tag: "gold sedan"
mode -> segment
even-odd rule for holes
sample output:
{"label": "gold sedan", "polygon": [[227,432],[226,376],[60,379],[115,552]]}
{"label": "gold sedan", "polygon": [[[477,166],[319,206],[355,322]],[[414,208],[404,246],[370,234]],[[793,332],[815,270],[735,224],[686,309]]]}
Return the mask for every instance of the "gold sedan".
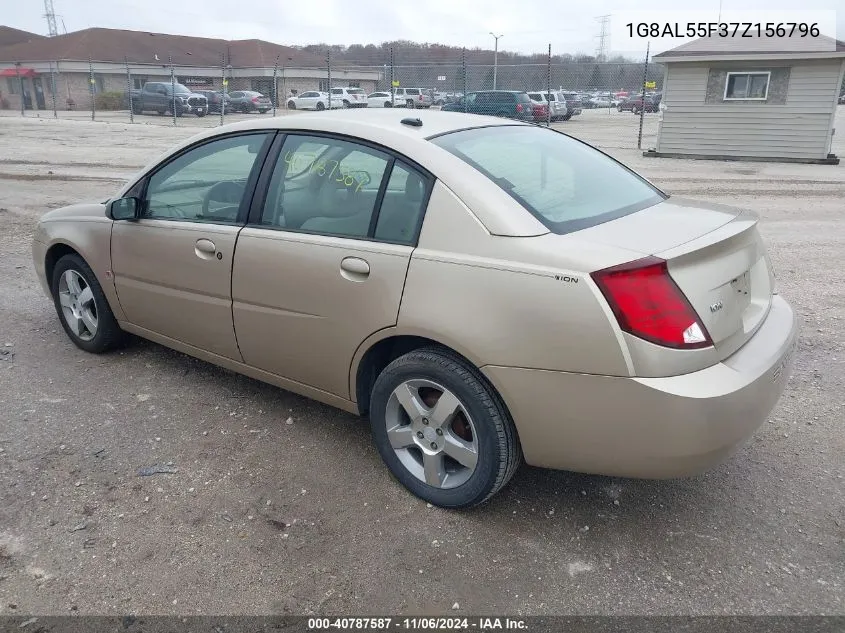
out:
{"label": "gold sedan", "polygon": [[441,507],[465,507],[485,501],[507,483],[520,463],[610,475],[657,478],[691,475],[724,460],[757,429],[777,402],[787,380],[799,324],[790,306],[775,291],[773,271],[754,214],[671,197],[608,156],[557,131],[508,120],[448,112],[407,113],[382,108],[322,113],[239,123],[203,132],[153,162],[107,202],[76,205],[46,213],[38,225],[32,252],[37,271],[69,337],[81,349],[98,354],[114,348],[130,333],[370,419],[374,441],[392,474],[415,494]]}

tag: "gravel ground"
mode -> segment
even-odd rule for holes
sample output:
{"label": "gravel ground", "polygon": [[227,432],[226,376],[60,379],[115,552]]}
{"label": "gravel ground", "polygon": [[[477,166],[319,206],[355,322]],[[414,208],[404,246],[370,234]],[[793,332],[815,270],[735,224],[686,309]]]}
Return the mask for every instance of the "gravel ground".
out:
{"label": "gravel ground", "polygon": [[[588,111],[561,126],[625,161],[671,193],[750,207],[762,214],[761,229],[770,246],[780,289],[805,319],[795,371],[781,403],[750,443],[725,464],[697,478],[659,482],[626,480],[522,468],[508,487],[488,504],[472,511],[452,512],[427,507],[392,480],[372,446],[365,421],[140,340],[121,353],[98,357],[82,353],[69,342],[34,276],[29,250],[34,221],[45,210],[81,200],[105,198],[150,158],[215,119],[182,120],[179,126],[124,124],[119,113],[102,123],[0,116],[0,236],[0,421],[0,614],[400,613],[621,614],[845,614],[845,432],[845,280],[845,167],[646,159],[636,150],[637,120],[628,113]],[[140,477],[138,469],[156,464],[173,466],[175,473]],[[653,142],[657,120],[646,117],[644,148]],[[840,106],[838,128],[845,131],[845,113]]]}

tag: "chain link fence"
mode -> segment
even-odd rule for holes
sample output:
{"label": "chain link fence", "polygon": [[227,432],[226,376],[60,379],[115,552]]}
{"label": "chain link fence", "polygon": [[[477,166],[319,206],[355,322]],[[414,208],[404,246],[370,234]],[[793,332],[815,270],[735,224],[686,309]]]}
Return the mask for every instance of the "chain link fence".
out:
{"label": "chain link fence", "polygon": [[[32,63],[19,62],[4,70],[0,83],[0,111],[30,116],[210,127],[257,114],[289,115],[297,111],[359,107],[437,108],[524,118],[546,126],[590,110],[603,110],[610,114],[632,110],[642,117],[651,113],[646,93],[661,91],[664,70],[645,59],[640,62],[567,61],[555,56],[551,46],[544,52],[530,57],[526,63],[499,63],[492,53],[490,63],[478,63],[479,51],[457,51],[433,61],[408,61],[408,52],[390,47],[382,64],[361,64],[337,58],[327,49],[324,66],[299,67],[282,58],[262,68],[232,67],[223,51],[217,66],[189,67],[174,65],[170,59],[156,59],[154,63],[138,63],[128,58],[106,62],[93,60]],[[532,102],[523,102],[522,111],[488,103],[490,96],[476,94],[495,90],[528,93]],[[567,103],[567,114],[561,114],[561,100]]]}

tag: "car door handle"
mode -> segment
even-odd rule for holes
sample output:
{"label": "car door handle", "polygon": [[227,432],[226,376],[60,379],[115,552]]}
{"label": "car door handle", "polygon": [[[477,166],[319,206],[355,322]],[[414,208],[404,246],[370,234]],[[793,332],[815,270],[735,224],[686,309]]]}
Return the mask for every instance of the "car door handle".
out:
{"label": "car door handle", "polygon": [[357,257],[346,257],[341,262],[340,266],[343,276],[351,280],[359,281],[367,277],[370,272],[370,265],[364,260]]}
{"label": "car door handle", "polygon": [[200,239],[196,241],[196,250],[202,252],[202,253],[213,254],[217,251],[216,246],[211,240],[205,239]]}

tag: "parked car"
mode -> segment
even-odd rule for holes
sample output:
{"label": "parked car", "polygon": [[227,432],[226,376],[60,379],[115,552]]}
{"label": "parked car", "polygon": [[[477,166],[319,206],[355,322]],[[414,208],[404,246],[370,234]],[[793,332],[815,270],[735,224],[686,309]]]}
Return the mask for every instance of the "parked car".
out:
{"label": "parked car", "polygon": [[405,107],[412,108],[430,108],[434,103],[434,95],[433,91],[420,88],[404,88],[398,87],[393,89],[395,96],[395,102],[398,107],[401,102]]}
{"label": "parked car", "polygon": [[580,99],[576,93],[564,91],[561,93],[566,102],[569,116],[574,116],[582,114],[582,105]]}
{"label": "parked car", "polygon": [[146,82],[140,90],[134,89],[129,92],[129,96],[134,114],[141,114],[147,111],[154,111],[161,115],[175,110],[175,116],[181,116],[187,113],[202,117],[208,113],[208,105],[206,97],[201,94],[195,93],[182,84],[166,82]]}
{"label": "parked car", "polygon": [[538,90],[528,92],[529,97],[534,101],[545,104],[551,111],[551,121],[565,120],[569,119],[568,110],[565,99],[556,91],[550,91]]}
{"label": "parked car", "polygon": [[393,107],[392,96],[389,92],[374,92],[367,96],[367,107],[371,108],[378,107]]}
{"label": "parked car", "polygon": [[841,104],[845,104],[845,92],[844,92],[839,96],[838,101]]}
{"label": "parked car", "polygon": [[265,113],[272,108],[272,103],[269,97],[255,91],[234,91],[229,93],[230,100],[227,103],[227,108],[234,112],[250,113],[253,112]]}
{"label": "parked car", "polygon": [[208,113],[214,112],[219,113],[224,103],[225,103],[225,110],[230,110],[230,98],[228,94],[221,91],[209,91],[201,90],[196,92],[206,97],[208,105]]}
{"label": "parked car", "polygon": [[[355,87],[336,87],[331,89],[331,93],[332,107],[355,108],[364,108],[368,107],[367,97],[366,93],[363,89]],[[337,104],[334,103],[336,100]]]}
{"label": "parked car", "polygon": [[631,97],[619,103],[617,109],[619,112],[630,111],[634,114],[638,114],[642,111],[649,113],[657,112],[659,104],[654,102],[651,97],[645,96],[631,96]]}
{"label": "parked car", "polygon": [[[307,91],[295,96],[289,97],[287,104],[288,109],[294,110],[299,109],[324,110],[328,108],[329,104],[329,96],[327,92],[315,91]],[[342,107],[342,102],[335,101],[332,105],[335,108]]]}
{"label": "parked car", "polygon": [[532,113],[534,122],[543,123],[550,121],[549,114],[549,107],[548,102],[545,103],[532,100]]}
{"label": "parked car", "polygon": [[[389,471],[410,491],[436,506],[459,507],[482,503],[504,486],[524,459],[530,465],[626,477],[665,478],[696,474],[726,459],[762,425],[783,392],[792,369],[799,327],[795,311],[775,290],[773,268],[753,213],[669,196],[610,157],[583,142],[544,127],[447,112],[429,112],[410,118],[400,110],[306,115],[209,128],[182,143],[103,202],[82,203],[46,212],[35,227],[32,249],[34,269],[69,339],[80,349],[97,354],[119,347],[129,332],[235,371],[368,418],[374,442]],[[319,431],[336,435],[363,432],[349,425]]]}
{"label": "parked car", "polygon": [[443,111],[463,112],[504,117],[527,121],[534,121],[532,102],[527,93],[519,91],[495,90],[468,93],[458,101],[441,107]]}

